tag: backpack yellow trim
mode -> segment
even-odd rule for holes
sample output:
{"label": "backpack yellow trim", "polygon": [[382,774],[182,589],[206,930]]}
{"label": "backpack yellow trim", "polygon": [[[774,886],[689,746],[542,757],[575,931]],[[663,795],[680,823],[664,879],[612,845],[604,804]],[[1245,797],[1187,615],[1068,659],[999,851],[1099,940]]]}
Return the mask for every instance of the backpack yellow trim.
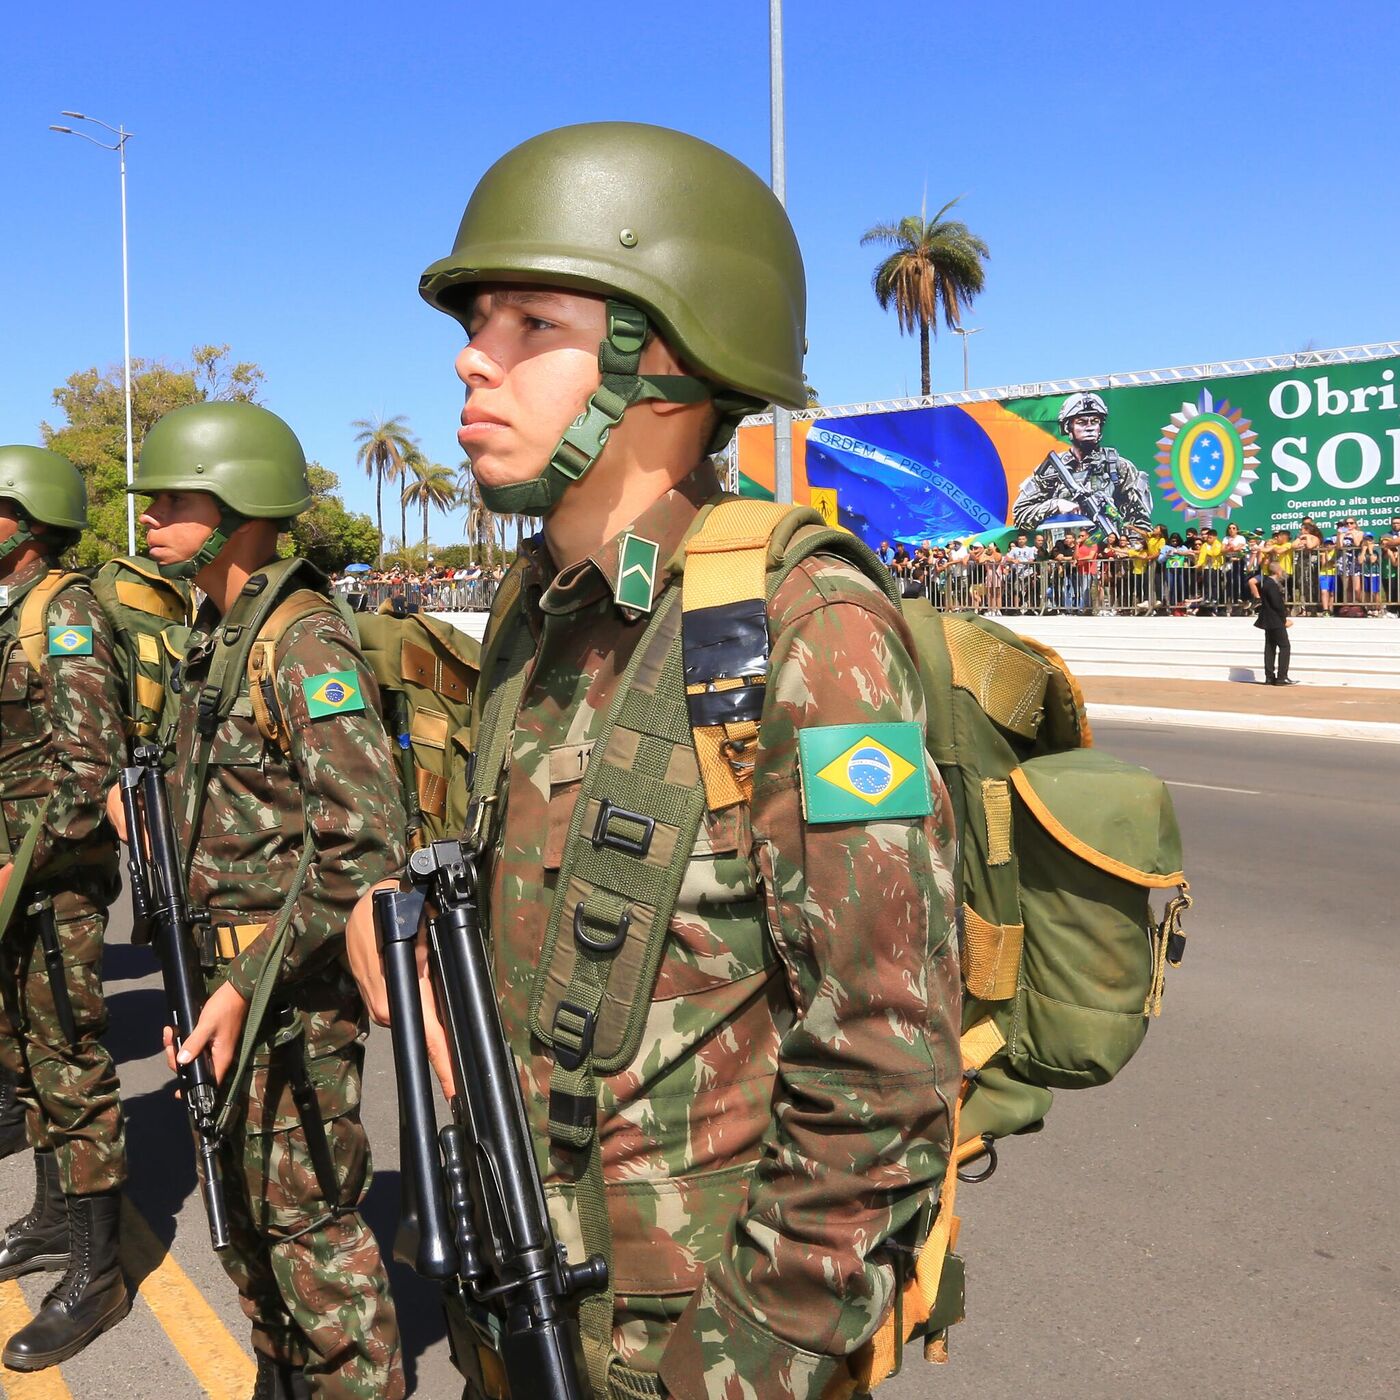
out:
{"label": "backpack yellow trim", "polygon": [[1034,739],[1040,726],[1050,674],[1050,665],[998,639],[983,628],[956,615],[944,618],[944,631],[952,666],[952,684],[974,695],[982,709],[999,725],[1026,739]]}
{"label": "backpack yellow trim", "polygon": [[129,580],[118,579],[115,583],[115,594],[119,603],[138,611],[163,617],[172,622],[185,621],[184,613],[173,596],[147,584]]}
{"label": "backpack yellow trim", "polygon": [[980,1001],[1004,1001],[1016,994],[1024,937],[1024,925],[1000,925],[987,922],[965,903],[963,910],[962,972],[967,991]]}
{"label": "backpack yellow trim", "polygon": [[1184,882],[1184,870],[1159,875],[1142,871],[1095,849],[1064,826],[1043,802],[1022,770],[1018,768],[1011,772],[1010,779],[1023,802],[1049,834],[1065,848],[1100,870],[1134,884],[1149,888],[1176,888]]}

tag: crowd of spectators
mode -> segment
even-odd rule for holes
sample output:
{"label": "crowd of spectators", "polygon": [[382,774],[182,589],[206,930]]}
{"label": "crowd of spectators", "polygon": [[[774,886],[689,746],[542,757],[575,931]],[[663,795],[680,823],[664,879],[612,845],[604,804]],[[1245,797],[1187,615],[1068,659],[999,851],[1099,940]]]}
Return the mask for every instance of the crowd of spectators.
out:
{"label": "crowd of spectators", "polygon": [[398,568],[340,573],[332,576],[332,587],[347,600],[356,611],[390,611],[398,613],[467,611],[488,609],[506,567],[500,563],[491,565],[474,564],[458,568],[438,566],[419,571]]}
{"label": "crowd of spectators", "polygon": [[908,597],[927,597],[939,608],[968,609],[989,614],[1158,612],[1175,615],[1243,615],[1257,609],[1257,581],[1272,559],[1279,562],[1289,611],[1302,614],[1351,615],[1383,611],[1400,613],[1400,515],[1381,534],[1361,528],[1351,515],[1329,525],[1305,516],[1296,530],[1244,531],[1234,522],[1169,531],[1165,525],[1096,538],[1087,530],[1023,532],[1007,540],[1004,548],[973,536],[936,545],[927,541],[915,547],[881,541],[877,551]]}

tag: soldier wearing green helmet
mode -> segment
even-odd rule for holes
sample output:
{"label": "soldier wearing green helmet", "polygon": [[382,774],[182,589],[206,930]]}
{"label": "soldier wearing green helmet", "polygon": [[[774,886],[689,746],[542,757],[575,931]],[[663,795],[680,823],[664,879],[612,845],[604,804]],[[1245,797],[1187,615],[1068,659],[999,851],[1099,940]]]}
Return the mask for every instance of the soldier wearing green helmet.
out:
{"label": "soldier wearing green helmet", "polygon": [[[659,127],[605,122],[547,132],[504,155],[472,192],[451,254],[426,269],[419,290],[468,333],[455,368],[467,391],[459,437],[488,506],[544,518],[499,589],[484,644],[466,839],[479,854],[482,920],[556,1231],[573,1261],[600,1252],[611,1264],[608,1290],[583,1298],[577,1316],[589,1391],[596,1396],[806,1400],[856,1387],[851,1361],[892,1313],[902,1280],[895,1261],[945,1170],[958,1069],[957,970],[949,939],[951,809],[918,735],[924,708],[909,636],[874,562],[852,568],[813,513],[789,518],[785,543],[768,549],[774,509],[724,497],[712,460],[743,415],[773,402],[801,405],[806,293],[800,249],[783,208],[753,171],[704,141]],[[867,738],[874,786],[840,821],[806,801],[808,746],[832,743],[848,727]],[[501,1394],[495,1341],[448,1298],[455,1352],[472,1396]],[[381,970],[363,902],[349,930],[350,959],[376,1020],[388,1020]],[[885,802],[879,767],[912,742],[916,775],[899,804]]]}
{"label": "soldier wearing green helmet", "polygon": [[176,409],[151,427],[131,490],[151,498],[142,513],[150,554],[164,575],[190,578],[207,596],[192,628],[166,632],[167,649],[179,656],[179,702],[167,725],[177,836],[186,855],[191,906],[208,911],[199,950],[210,992],[199,1021],[180,1052],[188,1059],[209,1050],[217,1078],[233,1077],[233,1108],[221,1150],[233,1241],[219,1259],[239,1290],[258,1364],[255,1400],[311,1395],[342,1400],[399,1400],[405,1385],[395,1310],[378,1244],[358,1211],[370,1181],[370,1149],[359,1114],[365,1023],[363,1007],[342,958],[345,917],[365,887],[404,863],[404,818],[373,676],[351,630],[328,596],[324,577],[303,559],[277,559],[277,533],[309,504],[305,456],[297,437],[283,419],[250,402],[207,402]]}
{"label": "soldier wearing green helmet", "polygon": [[0,939],[0,1062],[20,1090],[37,1178],[34,1206],[7,1229],[0,1245],[0,1280],[44,1270],[62,1273],[33,1320],[5,1341],[2,1361],[12,1370],[33,1371],[60,1363],[126,1316],[131,1304],[118,1259],[120,1189],[126,1178],[124,1124],[115,1065],[101,1041],[108,1020],[99,972],[108,908],[117,891],[117,849],[102,801],[117,772],[113,735],[121,732],[124,711],[114,634],[85,577],[59,569],[58,560],[87,524],[84,483],[75,465],[57,452],[17,445],[0,447]]}

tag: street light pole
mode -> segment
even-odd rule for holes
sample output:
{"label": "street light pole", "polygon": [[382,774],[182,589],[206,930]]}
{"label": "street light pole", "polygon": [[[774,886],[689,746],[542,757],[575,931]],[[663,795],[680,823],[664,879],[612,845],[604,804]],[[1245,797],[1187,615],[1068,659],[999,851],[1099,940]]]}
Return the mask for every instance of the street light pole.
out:
{"label": "street light pole", "polygon": [[[780,204],[786,205],[782,22],[782,0],[769,0],[770,20],[770,108],[772,189]],[[774,403],[773,412],[774,446],[774,497],[777,502],[790,503],[794,500],[792,469],[792,422],[790,410]]]}
{"label": "street light pole", "polygon": [[[73,111],[64,111],[61,115],[81,121],[90,121],[110,132],[118,139],[111,144],[99,140],[85,132],[62,126],[51,126],[50,130],[63,134],[77,135],[106,150],[117,151],[119,158],[121,217],[123,317],[126,480],[128,488],[134,483],[134,460],[129,308],[129,275],[125,147],[132,134],[125,130],[124,125],[114,128],[98,119]],[[127,491],[127,519],[128,553],[136,554],[136,518],[134,496]]]}
{"label": "street light pole", "polygon": [[970,388],[968,346],[968,341],[971,336],[981,332],[984,328],[965,329],[961,327],[954,327],[954,332],[962,336],[964,371],[964,391]]}

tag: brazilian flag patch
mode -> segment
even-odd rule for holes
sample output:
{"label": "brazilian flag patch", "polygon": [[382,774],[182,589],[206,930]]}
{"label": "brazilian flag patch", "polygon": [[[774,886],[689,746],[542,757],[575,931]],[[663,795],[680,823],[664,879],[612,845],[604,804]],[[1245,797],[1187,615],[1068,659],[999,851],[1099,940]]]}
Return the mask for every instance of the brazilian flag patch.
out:
{"label": "brazilian flag patch", "polygon": [[933,811],[922,727],[913,721],[877,724],[828,726],[799,730],[799,755],[805,819],[811,824],[922,817]]}
{"label": "brazilian flag patch", "polygon": [[93,654],[93,632],[91,627],[68,625],[48,627],[48,656],[80,656]]}
{"label": "brazilian flag patch", "polygon": [[358,675],[352,669],[322,674],[304,679],[302,685],[310,719],[365,710],[365,704]]}

